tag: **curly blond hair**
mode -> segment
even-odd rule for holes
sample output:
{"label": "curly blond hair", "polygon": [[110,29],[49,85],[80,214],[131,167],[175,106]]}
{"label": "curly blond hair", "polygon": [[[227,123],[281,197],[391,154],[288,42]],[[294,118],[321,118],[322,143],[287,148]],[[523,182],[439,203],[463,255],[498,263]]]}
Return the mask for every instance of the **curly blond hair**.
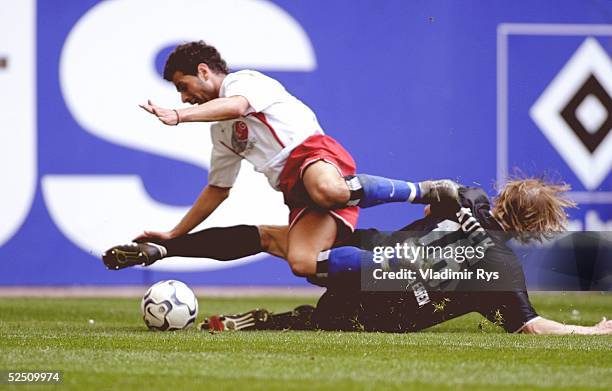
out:
{"label": "curly blond hair", "polygon": [[546,239],[550,239],[555,234],[566,230],[568,219],[565,209],[577,206],[573,201],[565,197],[565,193],[572,188],[566,183],[552,183],[540,178],[525,178],[521,179],[511,179],[505,183],[494,200],[493,215],[505,231],[511,234],[514,238],[523,243],[527,243],[535,240],[541,242]]}

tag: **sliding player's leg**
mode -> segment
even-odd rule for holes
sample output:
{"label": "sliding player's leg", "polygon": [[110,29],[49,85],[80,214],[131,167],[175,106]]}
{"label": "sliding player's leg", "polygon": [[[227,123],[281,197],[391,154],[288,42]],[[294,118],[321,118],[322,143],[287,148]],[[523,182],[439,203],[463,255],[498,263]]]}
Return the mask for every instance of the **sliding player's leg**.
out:
{"label": "sliding player's leg", "polygon": [[264,309],[256,309],[244,313],[227,315],[220,314],[211,316],[205,319],[198,327],[201,331],[218,332],[224,331],[275,330],[315,330],[315,325],[312,319],[315,308],[309,305],[301,305],[290,311],[279,313],[272,313]]}
{"label": "sliding player's leg", "polygon": [[208,317],[198,326],[199,330],[213,333],[227,331],[278,330],[328,330],[363,331],[360,321],[361,313],[361,295],[341,290],[327,290],[319,300],[316,307],[309,305],[302,305],[284,313],[272,313],[264,309],[257,309],[242,313],[227,315],[221,314]]}

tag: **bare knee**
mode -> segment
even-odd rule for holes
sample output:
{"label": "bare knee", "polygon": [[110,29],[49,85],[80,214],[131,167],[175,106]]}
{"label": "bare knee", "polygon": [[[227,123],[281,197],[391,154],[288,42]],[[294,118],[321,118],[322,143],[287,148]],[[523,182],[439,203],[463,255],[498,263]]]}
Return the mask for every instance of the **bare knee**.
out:
{"label": "bare knee", "polygon": [[288,255],[287,260],[293,274],[299,277],[304,277],[311,276],[316,274],[316,259],[306,254],[297,252],[290,252]]}
{"label": "bare knee", "polygon": [[331,208],[346,205],[350,197],[350,193],[346,184],[342,178],[339,178],[339,180],[331,181],[320,180],[313,183],[307,188],[309,195],[314,202],[318,205],[325,208]]}

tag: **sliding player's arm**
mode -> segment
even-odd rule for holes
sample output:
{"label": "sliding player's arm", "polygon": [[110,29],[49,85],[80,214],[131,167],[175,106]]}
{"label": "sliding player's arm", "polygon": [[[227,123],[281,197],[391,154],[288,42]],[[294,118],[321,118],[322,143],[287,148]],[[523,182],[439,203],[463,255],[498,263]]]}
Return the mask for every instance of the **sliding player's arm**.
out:
{"label": "sliding player's arm", "polygon": [[531,322],[528,323],[521,331],[526,334],[545,335],[570,335],[568,334],[587,335],[612,334],[612,320],[608,320],[604,318],[600,322],[593,326],[584,326],[563,324],[558,322],[540,317]]}
{"label": "sliding player's arm", "polygon": [[238,118],[246,114],[250,106],[249,102],[242,96],[232,96],[230,97],[216,98],[205,103],[186,108],[176,109],[169,109],[156,105],[149,100],[146,104],[139,105],[144,110],[156,116],[163,123],[167,125],[177,125],[182,122],[209,122],[220,121]]}
{"label": "sliding player's arm", "polygon": [[[595,325],[591,326],[583,326],[560,323],[543,317],[538,315],[530,302],[527,292],[524,288],[520,290],[510,291],[496,291],[486,292],[480,300],[483,304],[483,308],[488,308],[482,314],[491,321],[502,326],[508,332],[513,333],[520,332],[525,334],[542,335],[563,335],[576,334],[581,335],[612,334],[612,321],[604,319]],[[520,285],[525,284],[521,280]]]}
{"label": "sliding player's arm", "polygon": [[186,234],[202,222],[229,196],[230,188],[226,188],[208,185],[203,190],[193,205],[180,222],[171,231],[165,232],[146,231],[135,239],[135,241],[166,240],[172,239],[182,235]]}

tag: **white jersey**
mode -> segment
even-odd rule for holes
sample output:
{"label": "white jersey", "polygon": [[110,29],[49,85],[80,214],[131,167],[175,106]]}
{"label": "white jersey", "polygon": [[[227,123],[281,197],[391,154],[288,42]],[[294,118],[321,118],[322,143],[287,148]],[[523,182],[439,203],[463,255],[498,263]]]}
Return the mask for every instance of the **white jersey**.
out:
{"label": "white jersey", "polygon": [[312,134],[324,134],[315,116],[310,108],[289,93],[279,82],[256,71],[245,70],[228,74],[222,81],[219,97],[243,96],[251,104],[246,115],[236,119],[217,122],[211,126],[213,148],[208,181],[210,185],[222,187],[232,187],[239,171],[242,159],[245,159],[254,165],[255,170],[264,174],[273,188],[278,189],[279,176],[291,151]]}

